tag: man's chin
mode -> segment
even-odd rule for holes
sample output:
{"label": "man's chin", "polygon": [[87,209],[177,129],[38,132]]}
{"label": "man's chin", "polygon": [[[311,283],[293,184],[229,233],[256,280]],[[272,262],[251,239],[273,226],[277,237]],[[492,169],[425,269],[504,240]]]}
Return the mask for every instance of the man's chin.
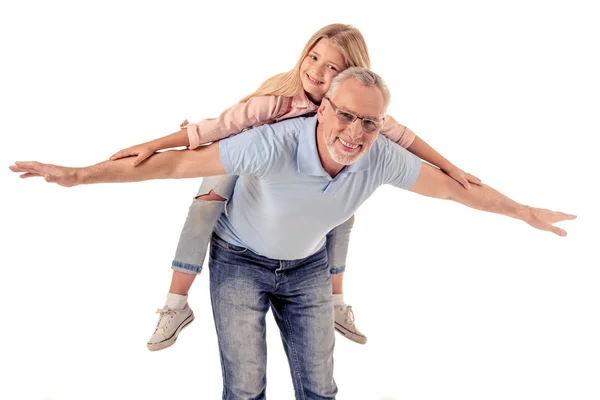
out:
{"label": "man's chin", "polygon": [[336,163],[341,165],[348,166],[352,164],[365,154],[365,151],[361,151],[355,154],[348,155],[343,153],[338,149],[337,150],[334,144],[327,144],[326,147],[329,154],[332,160]]}
{"label": "man's chin", "polygon": [[336,153],[337,154],[332,154],[332,159],[337,163],[343,165],[348,166],[356,162],[364,153],[359,153],[355,155],[349,156],[345,155],[341,155]]}

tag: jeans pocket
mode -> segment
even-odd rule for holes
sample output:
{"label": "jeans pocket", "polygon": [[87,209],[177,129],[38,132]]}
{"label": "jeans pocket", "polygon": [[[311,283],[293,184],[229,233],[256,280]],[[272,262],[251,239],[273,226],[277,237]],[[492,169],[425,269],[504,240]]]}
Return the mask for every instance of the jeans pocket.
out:
{"label": "jeans pocket", "polygon": [[227,243],[227,250],[231,252],[232,253],[239,254],[243,253],[247,251],[247,248],[242,247]]}
{"label": "jeans pocket", "polygon": [[213,239],[212,243],[224,251],[235,254],[240,254],[245,253],[248,249],[244,247],[234,245],[227,242],[215,235]]}

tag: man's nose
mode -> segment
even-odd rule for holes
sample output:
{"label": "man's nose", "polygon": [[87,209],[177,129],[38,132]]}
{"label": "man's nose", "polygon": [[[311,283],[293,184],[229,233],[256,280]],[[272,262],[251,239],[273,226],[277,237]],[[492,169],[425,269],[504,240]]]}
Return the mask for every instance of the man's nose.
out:
{"label": "man's nose", "polygon": [[353,140],[361,138],[363,133],[362,125],[362,121],[361,120],[357,118],[354,122],[349,125],[348,129],[348,133],[349,135]]}

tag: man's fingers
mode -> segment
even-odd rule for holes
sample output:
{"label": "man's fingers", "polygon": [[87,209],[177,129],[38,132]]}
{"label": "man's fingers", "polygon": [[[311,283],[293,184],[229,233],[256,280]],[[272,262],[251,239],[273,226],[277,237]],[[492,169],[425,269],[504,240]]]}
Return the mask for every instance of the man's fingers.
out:
{"label": "man's fingers", "polygon": [[18,173],[23,172],[36,172],[36,170],[35,169],[22,167],[23,166],[11,165],[13,166],[9,166],[9,169],[14,172]]}
{"label": "man's fingers", "polygon": [[40,175],[36,173],[31,172],[27,172],[25,173],[20,175],[20,178],[25,178],[36,177],[40,177]]}
{"label": "man's fingers", "polygon": [[9,165],[9,169],[13,172],[23,172],[25,171],[15,165],[11,165],[10,167]]}
{"label": "man's fingers", "polygon": [[43,165],[43,164],[40,163],[35,161],[15,161],[15,166],[24,170],[29,170],[38,171],[42,169]]}
{"label": "man's fingers", "polygon": [[550,226],[550,231],[558,235],[563,237],[567,235],[567,232],[564,230],[560,228],[553,225]]}
{"label": "man's fingers", "polygon": [[559,212],[547,209],[533,208],[533,212],[539,218],[545,221],[552,223],[568,220],[573,220],[577,218],[576,215]]}
{"label": "man's fingers", "polygon": [[569,214],[559,213],[556,214],[554,218],[554,222],[556,222],[568,220],[573,220],[577,218],[577,216]]}
{"label": "man's fingers", "polygon": [[16,160],[15,165],[24,167],[28,167],[30,168],[40,164],[39,162],[35,161],[17,161]]}
{"label": "man's fingers", "polygon": [[576,215],[559,212],[554,212],[561,217],[561,220],[572,220],[577,218],[577,216]]}
{"label": "man's fingers", "polygon": [[41,176],[39,172],[33,169],[27,168],[22,167],[22,166],[13,165],[8,167],[10,170],[16,173],[22,173],[19,178],[27,178],[35,176]]}
{"label": "man's fingers", "polygon": [[548,210],[543,210],[549,215],[549,219],[554,223],[567,220],[573,220],[577,218],[577,216],[575,215],[559,212]]}

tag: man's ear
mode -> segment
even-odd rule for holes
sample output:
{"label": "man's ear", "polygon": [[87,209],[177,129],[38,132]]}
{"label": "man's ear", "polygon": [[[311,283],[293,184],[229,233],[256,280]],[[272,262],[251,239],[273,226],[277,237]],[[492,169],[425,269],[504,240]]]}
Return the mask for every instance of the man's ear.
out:
{"label": "man's ear", "polygon": [[317,110],[317,113],[318,121],[321,122],[324,115],[325,103],[323,100]]}

